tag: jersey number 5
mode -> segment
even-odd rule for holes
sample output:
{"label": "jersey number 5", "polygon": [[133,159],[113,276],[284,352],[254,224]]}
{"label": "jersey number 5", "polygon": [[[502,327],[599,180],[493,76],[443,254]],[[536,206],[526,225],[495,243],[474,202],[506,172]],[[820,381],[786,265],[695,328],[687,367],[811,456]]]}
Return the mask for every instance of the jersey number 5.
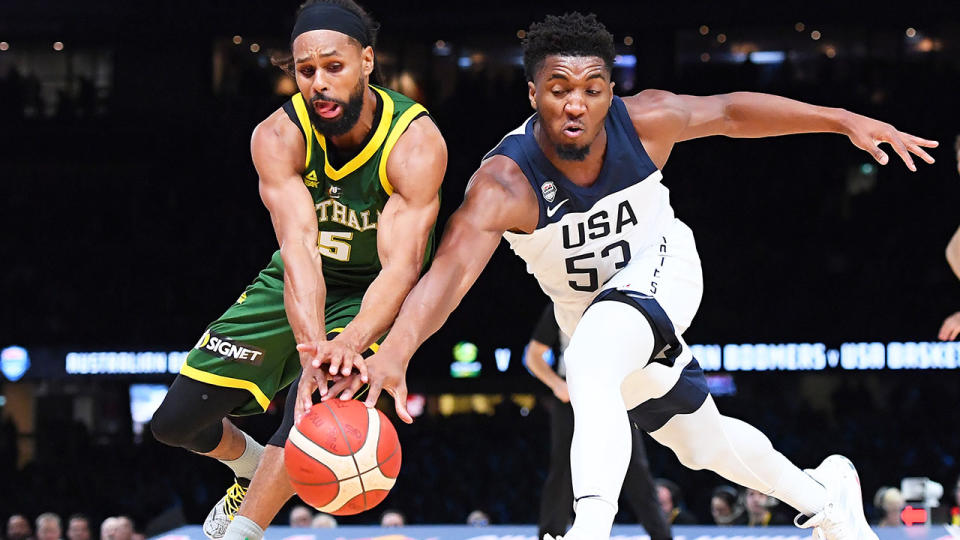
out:
{"label": "jersey number 5", "polygon": [[353,232],[342,232],[320,231],[317,242],[320,253],[324,256],[343,262],[348,262],[350,258],[351,247],[348,241],[353,239]]}
{"label": "jersey number 5", "polygon": [[[597,269],[593,267],[577,267],[576,263],[580,261],[585,261],[596,257],[596,253],[588,253],[569,257],[565,259],[567,273],[572,276],[576,274],[586,275],[588,279],[588,283],[584,285],[575,280],[567,281],[571,288],[578,291],[591,292],[596,292],[599,288],[599,273]],[[605,258],[613,254],[615,249],[619,248],[620,260],[614,263],[614,268],[618,270],[626,266],[629,262],[631,258],[630,246],[626,240],[621,240],[607,246],[600,251],[599,258]]]}

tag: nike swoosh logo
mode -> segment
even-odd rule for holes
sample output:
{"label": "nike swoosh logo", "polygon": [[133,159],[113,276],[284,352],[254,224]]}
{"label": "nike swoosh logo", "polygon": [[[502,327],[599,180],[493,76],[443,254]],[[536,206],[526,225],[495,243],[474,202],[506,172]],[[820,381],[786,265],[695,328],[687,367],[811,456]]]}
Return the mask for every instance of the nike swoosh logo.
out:
{"label": "nike swoosh logo", "polygon": [[546,210],[547,217],[553,217],[557,210],[567,202],[569,201],[569,199],[565,199],[559,203],[555,206]]}

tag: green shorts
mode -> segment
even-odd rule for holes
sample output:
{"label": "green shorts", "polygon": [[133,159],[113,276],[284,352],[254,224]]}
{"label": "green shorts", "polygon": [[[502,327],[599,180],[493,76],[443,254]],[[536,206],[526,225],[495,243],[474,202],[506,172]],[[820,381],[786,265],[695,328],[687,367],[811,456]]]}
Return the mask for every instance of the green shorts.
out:
{"label": "green shorts", "polygon": [[[181,375],[216,386],[246,389],[251,393],[251,399],[230,413],[234,415],[246,415],[260,413],[266,410],[276,393],[299,377],[301,367],[295,339],[286,314],[283,295],[284,275],[282,259],[278,250],[269,264],[226,312],[209,326],[188,356],[180,371]],[[360,310],[364,290],[327,289],[325,305],[325,327],[328,337],[343,330]],[[370,347],[375,353],[377,343]]]}

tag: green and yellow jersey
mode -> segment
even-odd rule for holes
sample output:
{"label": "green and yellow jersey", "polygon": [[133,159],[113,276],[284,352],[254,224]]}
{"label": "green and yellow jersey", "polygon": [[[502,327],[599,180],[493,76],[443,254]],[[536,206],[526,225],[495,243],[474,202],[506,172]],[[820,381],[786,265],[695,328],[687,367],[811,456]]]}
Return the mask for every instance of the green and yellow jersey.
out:
{"label": "green and yellow jersey", "polygon": [[[372,86],[378,100],[373,126],[359,153],[341,166],[332,165],[328,150],[334,150],[311,125],[303,95],[296,95],[282,107],[302,132],[306,143],[306,160],[302,179],[312,196],[316,210],[319,232],[317,244],[323,256],[323,274],[327,288],[324,313],[327,336],[341,332],[359,312],[365,291],[381,270],[377,247],[377,229],[380,215],[394,190],[385,170],[390,153],[410,123],[427,112],[421,105],[398,93]],[[295,339],[286,314],[284,300],[284,267],[280,252],[276,250],[267,266],[231,307],[209,326],[188,356],[181,369],[183,376],[217,386],[246,389],[251,393],[250,399],[231,412],[236,415],[259,413],[266,410],[277,391],[294,381],[301,370]],[[425,267],[433,256],[433,230],[423,259]],[[376,343],[369,350],[376,352]]]}
{"label": "green and yellow jersey", "polygon": [[[319,232],[317,243],[323,258],[323,274],[328,288],[366,288],[376,277],[381,269],[377,248],[377,228],[380,215],[393,189],[387,174],[387,164],[390,153],[411,122],[428,113],[423,106],[397,92],[371,85],[378,101],[372,128],[357,154],[339,167],[332,164],[327,139],[311,125],[307,109],[309,105],[302,94],[296,94],[282,107],[302,133],[306,144],[306,155],[303,182],[311,193],[316,210]],[[432,230],[423,262],[428,263],[432,255],[434,240]]]}

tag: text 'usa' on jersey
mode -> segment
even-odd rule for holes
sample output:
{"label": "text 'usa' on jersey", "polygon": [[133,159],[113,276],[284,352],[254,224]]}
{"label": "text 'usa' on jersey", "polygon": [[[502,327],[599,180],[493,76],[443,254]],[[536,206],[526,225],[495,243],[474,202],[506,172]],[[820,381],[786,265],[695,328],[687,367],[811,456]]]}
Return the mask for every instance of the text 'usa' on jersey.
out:
{"label": "text 'usa' on jersey", "polygon": [[[357,154],[338,167],[331,164],[329,142],[310,123],[306,100],[298,93],[282,107],[303,135],[306,143],[306,159],[303,180],[311,194],[316,210],[319,231],[317,245],[323,257],[323,275],[328,286],[365,287],[374,280],[381,269],[377,248],[377,230],[380,216],[393,190],[386,171],[389,156],[398,139],[413,121],[428,114],[423,106],[397,92],[371,85],[377,100],[377,106],[372,127]],[[423,264],[432,258],[434,240],[432,230]]]}
{"label": "text 'usa' on jersey", "polygon": [[536,230],[530,234],[504,233],[514,252],[526,261],[528,271],[536,277],[544,291],[562,308],[564,304],[585,307],[607,281],[630,262],[631,258],[657,242],[657,232],[670,224],[674,218],[667,188],[661,184],[662,175],[644,150],[621,98],[615,96],[604,124],[608,142],[602,168],[595,182],[587,187],[579,186],[568,179],[548,160],[536,140],[533,130],[538,117],[535,113],[522,126],[510,133],[486,156],[503,155],[517,163],[537,195],[540,214]]}

